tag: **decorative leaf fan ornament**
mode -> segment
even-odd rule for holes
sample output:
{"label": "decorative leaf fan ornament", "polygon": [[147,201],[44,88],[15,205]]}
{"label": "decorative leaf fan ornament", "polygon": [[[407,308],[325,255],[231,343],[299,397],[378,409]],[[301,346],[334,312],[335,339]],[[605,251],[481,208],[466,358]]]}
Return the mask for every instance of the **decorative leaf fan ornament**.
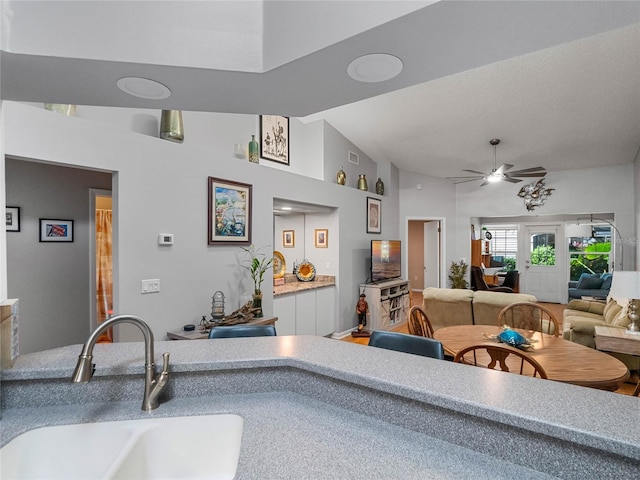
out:
{"label": "decorative leaf fan ornament", "polygon": [[507,173],[514,165],[508,164],[503,164],[498,167],[496,162],[497,152],[496,153],[497,146],[500,142],[500,139],[492,139],[489,143],[494,147],[494,158],[493,167],[490,173],[485,173],[474,170],[462,170],[477,175],[469,176],[447,177],[449,179],[457,180],[453,184],[464,183],[479,180],[485,180],[479,185],[482,186],[492,183],[503,181],[513,183],[517,183],[523,180],[515,177],[544,177],[546,174],[544,167],[535,167],[518,170]]}

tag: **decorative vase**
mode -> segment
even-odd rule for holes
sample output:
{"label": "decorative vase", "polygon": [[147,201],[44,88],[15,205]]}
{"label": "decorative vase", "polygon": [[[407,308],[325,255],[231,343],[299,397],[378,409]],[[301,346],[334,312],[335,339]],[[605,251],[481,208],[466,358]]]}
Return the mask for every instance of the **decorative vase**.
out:
{"label": "decorative vase", "polygon": [[184,132],[182,115],[182,111],[176,110],[162,110],[160,129],[160,138],[178,143],[182,143],[184,139]]}
{"label": "decorative vase", "polygon": [[249,161],[253,163],[259,163],[259,145],[257,141],[255,139],[255,135],[251,135],[251,140],[249,143],[248,147],[249,157]]}
{"label": "decorative vase", "polygon": [[341,167],[341,168],[337,173],[337,184],[341,185],[345,185],[346,181],[346,174],[343,169],[343,167]]}
{"label": "decorative vase", "polygon": [[375,185],[376,193],[379,195],[384,195],[384,184],[380,177],[378,179]]}
{"label": "decorative vase", "polygon": [[252,307],[254,310],[254,317],[259,318],[263,317],[262,304],[262,293],[258,294],[253,293],[253,300]]}
{"label": "decorative vase", "polygon": [[358,189],[365,191],[368,191],[368,187],[367,182],[365,175],[366,174],[359,174],[358,185]]}

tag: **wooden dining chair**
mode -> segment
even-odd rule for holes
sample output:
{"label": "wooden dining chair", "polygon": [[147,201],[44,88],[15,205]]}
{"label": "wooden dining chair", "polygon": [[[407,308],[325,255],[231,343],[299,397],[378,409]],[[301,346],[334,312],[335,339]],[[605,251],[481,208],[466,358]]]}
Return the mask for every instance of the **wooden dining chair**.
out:
{"label": "wooden dining chair", "polygon": [[[547,379],[547,375],[543,367],[533,358],[517,348],[502,344],[492,344],[484,343],[467,347],[459,351],[454,358],[454,363],[462,363],[492,369],[499,367],[499,370],[506,372]],[[507,364],[507,357],[512,356],[509,362],[511,370]]]}
{"label": "wooden dining chair", "polygon": [[498,315],[497,324],[500,326],[506,325],[512,328],[537,331],[558,337],[560,333],[559,323],[554,314],[547,308],[539,304],[531,302],[518,302],[509,305],[502,309]]}
{"label": "wooden dining chair", "polygon": [[368,346],[381,348],[439,359],[444,359],[444,350],[441,342],[431,338],[424,337],[396,332],[379,330],[374,330],[371,334]]}
{"label": "wooden dining chair", "polygon": [[408,330],[410,334],[429,338],[433,338],[434,330],[425,312],[418,306],[413,306],[410,310],[408,324]]}

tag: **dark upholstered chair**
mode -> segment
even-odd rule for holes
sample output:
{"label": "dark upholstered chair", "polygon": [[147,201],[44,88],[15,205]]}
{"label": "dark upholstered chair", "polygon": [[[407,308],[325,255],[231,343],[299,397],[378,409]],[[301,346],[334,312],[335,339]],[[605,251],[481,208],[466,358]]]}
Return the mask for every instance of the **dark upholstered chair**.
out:
{"label": "dark upholstered chair", "polygon": [[395,332],[378,330],[374,330],[371,334],[369,342],[369,346],[381,348],[439,359],[444,359],[444,350],[442,344],[438,341],[430,338]]}
{"label": "dark upholstered chair", "polygon": [[504,287],[509,287],[515,291],[518,287],[519,281],[519,274],[518,270],[509,270],[506,274],[503,282],[501,286]]}
{"label": "dark upholstered chair", "polygon": [[249,337],[268,336],[276,336],[276,331],[274,325],[233,325],[231,326],[217,326],[212,328],[209,334],[209,339],[220,338]]}
{"label": "dark upholstered chair", "polygon": [[488,285],[484,279],[482,268],[475,266],[471,266],[471,285],[472,289],[477,291],[481,290],[498,292],[513,293],[513,289],[512,288],[494,285]]}

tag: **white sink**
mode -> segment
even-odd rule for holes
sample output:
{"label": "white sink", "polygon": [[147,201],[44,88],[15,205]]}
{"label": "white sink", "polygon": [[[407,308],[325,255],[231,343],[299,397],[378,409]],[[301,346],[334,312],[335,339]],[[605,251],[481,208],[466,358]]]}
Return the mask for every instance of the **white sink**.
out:
{"label": "white sink", "polygon": [[239,458],[243,426],[243,417],[231,414],[216,415],[160,418],[125,421],[92,423],[47,427],[32,430],[17,437],[0,449],[0,479],[79,479],[234,479]]}

